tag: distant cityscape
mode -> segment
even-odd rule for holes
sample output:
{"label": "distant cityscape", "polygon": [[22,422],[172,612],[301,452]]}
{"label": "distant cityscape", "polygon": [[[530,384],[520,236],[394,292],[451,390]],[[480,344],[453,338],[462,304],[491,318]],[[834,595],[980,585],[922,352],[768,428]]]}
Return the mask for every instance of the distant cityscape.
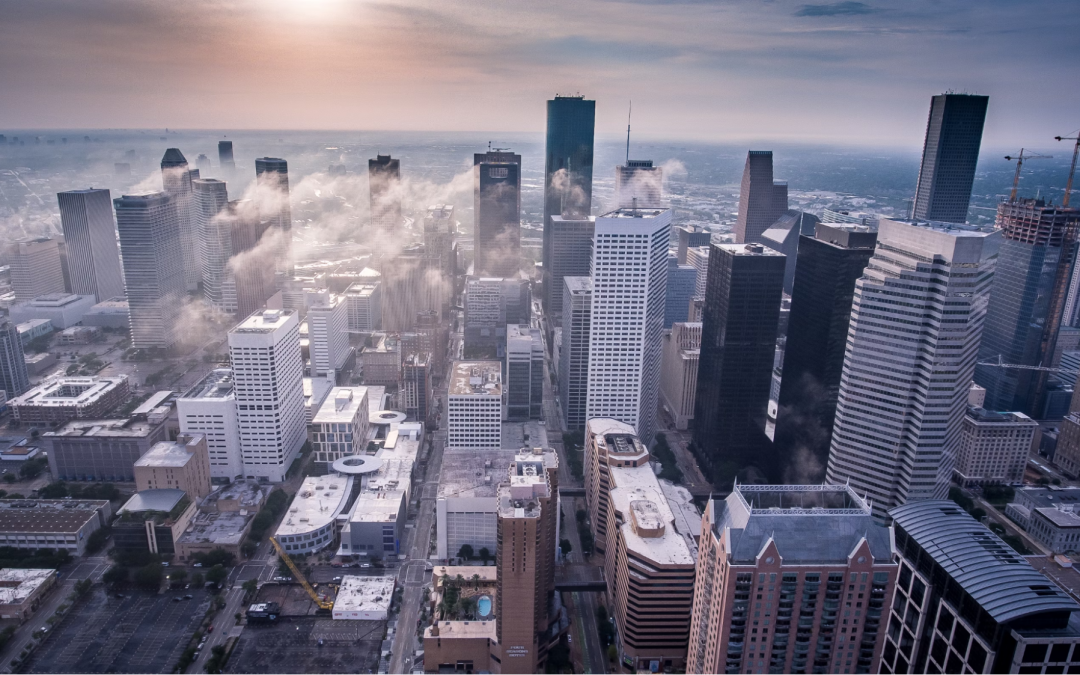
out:
{"label": "distant cityscape", "polygon": [[1073,161],[1029,165],[1029,150],[979,164],[989,96],[949,93],[931,97],[924,146],[883,159],[855,151],[669,144],[596,138],[596,102],[578,94],[549,99],[543,147],[533,137],[488,141],[297,134],[162,132],[0,133],[0,565],[0,670],[7,672],[311,672],[1066,673],[1080,666],[1080,268],[1080,209],[1070,204],[1079,139],[1057,138]]}

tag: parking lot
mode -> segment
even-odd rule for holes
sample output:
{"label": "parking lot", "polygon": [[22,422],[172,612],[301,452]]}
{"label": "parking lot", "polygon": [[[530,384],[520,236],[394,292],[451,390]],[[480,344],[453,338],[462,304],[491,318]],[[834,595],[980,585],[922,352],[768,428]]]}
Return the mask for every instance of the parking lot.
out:
{"label": "parking lot", "polygon": [[[202,590],[174,591],[161,595],[137,591],[124,591],[125,598],[118,598],[99,587],[72,609],[60,626],[51,631],[30,659],[26,672],[41,673],[96,673],[119,672],[168,673],[172,671],[188,641],[209,606],[209,594]],[[171,598],[191,593],[194,599],[176,602]]]}
{"label": "parking lot", "polygon": [[[296,617],[279,619],[275,624],[249,625],[245,628],[228,661],[226,671],[233,673],[371,673],[377,669],[380,643],[385,629],[385,621],[335,621],[328,618]],[[324,644],[317,644],[321,638]]]}

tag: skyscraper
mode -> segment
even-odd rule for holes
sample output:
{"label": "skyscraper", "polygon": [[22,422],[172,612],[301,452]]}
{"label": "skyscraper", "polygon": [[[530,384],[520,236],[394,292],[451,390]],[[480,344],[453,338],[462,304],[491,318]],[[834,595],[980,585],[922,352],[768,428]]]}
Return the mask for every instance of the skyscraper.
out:
{"label": "skyscraper", "polygon": [[[1048,205],[1041,198],[999,203],[996,226],[1003,236],[992,286],[979,355],[979,361],[1002,359],[1004,363],[1051,368],[1058,331],[1063,322],[1063,310],[1075,256],[1076,242],[1074,232],[1080,225],[1080,209]],[[984,408],[995,411],[1019,411],[1041,420],[1047,376],[1046,371],[976,366],[975,382],[987,389]]]}
{"label": "skyscraper", "polygon": [[626,209],[635,207],[642,208],[660,208],[662,204],[663,172],[662,167],[654,167],[652,160],[628,160],[626,164],[615,168],[616,174],[615,196],[617,208]]}
{"label": "skyscraper", "polygon": [[562,343],[559,355],[559,398],[562,408],[563,418],[568,429],[583,429],[586,422],[586,407],[588,386],[589,338],[591,325],[592,279],[587,276],[568,277],[563,277],[562,324]]}
{"label": "skyscraper", "polygon": [[481,276],[506,277],[516,276],[520,270],[521,166],[521,156],[507,151],[496,150],[474,154],[474,274]]}
{"label": "skyscraper", "polygon": [[176,210],[171,203],[171,198],[165,191],[135,195],[125,195],[114,200],[129,308],[132,346],[140,349],[155,348],[167,349],[178,343],[177,326],[186,290],[184,281],[180,233]]}
{"label": "skyscraper", "polygon": [[16,326],[12,321],[0,320],[0,387],[6,396],[5,401],[23,394],[30,388],[22,343]]}
{"label": "skyscraper", "polygon": [[400,160],[392,159],[390,155],[377,155],[377,158],[368,160],[369,176],[369,191],[371,224],[377,231],[392,232],[402,225],[400,182]]}
{"label": "skyscraper", "polygon": [[529,324],[531,319],[531,296],[528,281],[515,278],[507,279],[468,277],[466,281],[464,308],[464,354],[466,358],[502,358],[505,353],[506,325],[511,324]]}
{"label": "skyscraper", "polygon": [[220,216],[228,204],[227,185],[223,180],[200,178],[192,181],[195,220],[201,263],[201,274],[204,297],[211,306],[223,311],[228,311],[223,288],[226,281],[228,262],[232,254],[228,219]]}
{"label": "skyscraper", "polygon": [[687,318],[690,300],[694,297],[697,285],[697,269],[691,265],[679,264],[676,255],[669,253],[667,261],[668,265],[665,307],[664,328],[671,328],[675,322],[685,322]]}
{"label": "skyscraper", "polygon": [[260,207],[266,209],[259,218],[268,221],[268,228],[278,240],[277,270],[285,272],[288,277],[292,274],[291,252],[291,220],[290,192],[287,161],[279,158],[264,157],[256,159],[256,169],[257,183],[260,189]]}
{"label": "skyscraper", "polygon": [[541,419],[542,415],[544,367],[544,354],[542,338],[539,329],[532,328],[528,325],[511,324],[507,326],[506,366],[507,420]]}
{"label": "skyscraper", "polygon": [[827,470],[828,483],[848,484],[872,500],[875,514],[882,519],[888,509],[912,501],[943,498],[948,489],[985,315],[1001,235],[943,223],[880,220],[877,249],[856,285]]}
{"label": "skyscraper", "polygon": [[349,355],[348,320],[347,305],[343,296],[326,294],[324,298],[308,307],[306,319],[308,324],[311,367],[311,377],[325,377],[335,380],[337,371],[343,367]]}
{"label": "skyscraper", "polygon": [[439,306],[430,308],[438,311],[440,317],[447,314],[456,284],[457,264],[453,238],[456,228],[453,205],[438,204],[429,207],[424,220],[424,244],[428,282],[435,287],[433,291]]}
{"label": "skyscraper", "polygon": [[235,165],[233,151],[233,145],[232,141],[227,141],[223,140],[218,142],[218,147],[219,163],[220,167],[223,172],[231,172],[235,169]]}
{"label": "skyscraper", "polygon": [[558,96],[547,102],[547,127],[544,192],[545,196],[544,209],[543,263],[545,288],[544,305],[546,311],[551,312],[551,302],[561,300],[562,282],[551,277],[550,270],[557,257],[552,248],[551,220],[553,216],[563,216],[571,219],[589,217],[591,210],[591,202],[595,113],[595,101],[585,99],[581,96]]}
{"label": "skyscraper", "polygon": [[801,235],[807,235],[813,237],[818,220],[816,216],[796,210],[789,210],[781,216],[761,235],[761,243],[787,256],[787,264],[784,281],[784,292],[790,295],[792,290]]}
{"label": "skyscraper", "polygon": [[164,190],[172,199],[173,205],[177,212],[177,219],[180,229],[181,246],[184,281],[187,291],[196,290],[201,279],[201,263],[199,257],[200,248],[196,241],[196,224],[194,211],[193,180],[199,178],[198,169],[190,170],[186,159],[178,148],[168,148],[161,161],[161,167]]}
{"label": "skyscraper", "polygon": [[697,381],[699,365],[702,324],[698,322],[676,322],[664,334],[661,385],[661,400],[666,410],[673,420],[676,429],[685,430],[693,419],[697,390]]}
{"label": "skyscraper", "polygon": [[267,301],[274,292],[274,270],[265,262],[265,255],[243,255],[256,248],[269,224],[260,219],[257,207],[249,200],[236,200],[229,203],[227,221],[231,257],[228,261],[225,277],[224,297],[227,311],[234,311],[237,317],[247,316],[264,307]]}
{"label": "skyscraper", "polygon": [[116,230],[110,193],[108,189],[89,189],[63,192],[57,194],[67,253],[71,292],[80,295],[93,295],[100,302],[124,295],[124,281],[115,234]]}
{"label": "skyscraper", "polygon": [[878,232],[862,225],[843,225],[819,223],[814,236],[803,235],[799,245],[788,326],[774,442],[784,472],[782,479],[808,483],[815,482],[823,475],[828,456],[837,398],[839,392],[855,285],[873,254]]}
{"label": "skyscraper", "polygon": [[265,310],[248,316],[227,333],[233,369],[235,398],[237,406],[237,420],[244,475],[249,479],[264,482],[281,482],[306,439],[306,427],[303,386],[303,362],[301,354],[297,315],[290,310]]}
{"label": "skyscraper", "polygon": [[544,291],[546,312],[556,326],[561,324],[563,280],[568,277],[588,276],[592,252],[592,242],[595,226],[595,217],[553,215],[549,219],[545,234],[549,255],[544,264]]}
{"label": "skyscraper", "polygon": [[937,221],[961,223],[966,222],[988,102],[988,96],[956,94],[943,94],[932,97],[921,165],[911,218]]}
{"label": "skyscraper", "polygon": [[692,247],[709,246],[711,242],[711,233],[693,225],[675,227],[678,239],[677,257],[678,265],[687,264],[687,250]]}
{"label": "skyscraper", "polygon": [[702,328],[693,431],[694,446],[700,463],[716,485],[723,485],[756,471],[757,476],[773,480],[778,470],[764,429],[771,385],[782,294],[785,256],[760,244],[712,244],[711,249]]}
{"label": "skyscraper", "polygon": [[26,302],[44,294],[65,292],[64,279],[57,239],[46,237],[12,243],[7,246],[6,256],[10,269],[10,279],[16,302]]}
{"label": "skyscraper", "polygon": [[661,348],[667,275],[667,253],[672,213],[670,209],[637,209],[618,209],[596,219],[591,275],[593,284],[586,416],[612,418],[631,425],[644,443],[651,444],[656,430],[656,416],[660,376]]}
{"label": "skyscraper", "polygon": [[758,151],[750,150],[748,154],[742,178],[737,222],[735,227],[736,243],[758,243],[762,233],[788,210],[787,182],[775,182],[773,178],[773,157],[771,151]]}

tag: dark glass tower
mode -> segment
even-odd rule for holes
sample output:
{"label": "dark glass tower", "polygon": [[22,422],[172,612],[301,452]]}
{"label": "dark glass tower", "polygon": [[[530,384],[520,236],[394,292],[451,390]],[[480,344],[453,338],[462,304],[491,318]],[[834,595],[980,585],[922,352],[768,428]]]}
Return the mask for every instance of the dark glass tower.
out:
{"label": "dark glass tower", "polygon": [[815,236],[802,236],[799,243],[779,398],[779,407],[774,437],[777,456],[783,471],[782,479],[806,483],[818,482],[822,478],[827,461],[841,378],[855,286],[874,251],[878,233],[865,226],[818,223]]}
{"label": "dark glass tower", "polygon": [[[565,277],[589,276],[592,254],[592,245],[595,228],[595,216],[564,216],[556,214],[549,219],[545,234],[547,244],[550,248],[544,267],[544,295],[547,300],[545,309],[552,321],[553,326],[562,326],[563,294],[561,290]],[[549,298],[549,289],[552,294]]]}
{"label": "dark glass tower", "polygon": [[694,420],[693,443],[699,462],[716,487],[730,485],[733,479],[776,482],[776,461],[764,429],[772,378],[786,256],[758,244],[713,244],[710,249]]}
{"label": "dark glass tower", "polygon": [[474,275],[480,276],[504,278],[516,275],[520,268],[521,156],[508,151],[495,150],[474,155]]}
{"label": "dark glass tower", "polygon": [[16,325],[12,322],[5,320],[0,320],[0,387],[10,399],[25,393],[30,387],[22,344]]}
{"label": "dark glass tower", "polygon": [[397,189],[400,179],[400,160],[392,159],[390,155],[377,155],[377,158],[368,160],[369,176],[369,189],[371,220],[372,225],[380,231],[389,231],[402,224],[400,195]]}
{"label": "dark glass tower", "polygon": [[266,213],[259,216],[267,222],[267,230],[276,231],[275,236],[279,237],[277,261],[278,270],[285,272],[287,276],[292,276],[292,265],[289,259],[291,239],[291,216],[290,195],[287,160],[278,158],[265,157],[256,159],[256,180],[263,192],[260,200],[266,203]]}
{"label": "dark glass tower", "polygon": [[741,185],[739,205],[735,233],[737,243],[760,243],[761,234],[787,212],[788,204],[787,183],[773,181],[773,156],[771,151],[752,151],[748,152]]}
{"label": "dark glass tower", "polygon": [[192,180],[200,178],[199,170],[190,170],[186,159],[178,148],[168,148],[160,163],[162,174],[164,191],[172,197],[180,229],[185,284],[188,291],[196,290],[201,279],[202,264],[198,251]]}
{"label": "dark glass tower", "polygon": [[[1066,232],[1080,226],[1080,210],[1045,204],[1042,200],[1023,199],[999,204],[996,224],[1003,237],[992,285],[979,355],[979,361],[1001,359],[1004,363],[1049,367],[1054,353],[1076,248],[1075,239],[1063,249]],[[984,408],[997,411],[1018,411],[1041,420],[1047,376],[1043,371],[976,366],[974,380],[987,390]]]}
{"label": "dark glass tower", "polygon": [[913,218],[958,223],[966,222],[988,101],[988,96],[953,94],[942,94],[932,98],[920,171],[913,209]]}
{"label": "dark glass tower", "polygon": [[233,151],[233,145],[232,141],[223,141],[218,142],[219,166],[224,171],[231,171],[235,169],[235,165]]}
{"label": "dark glass tower", "polygon": [[581,96],[557,96],[547,102],[547,133],[546,142],[543,253],[544,287],[543,303],[546,311],[552,311],[552,305],[560,303],[563,291],[561,279],[551,278],[549,271],[556,255],[552,248],[551,216],[562,216],[581,218],[590,216],[592,181],[595,116],[595,101],[585,99]]}

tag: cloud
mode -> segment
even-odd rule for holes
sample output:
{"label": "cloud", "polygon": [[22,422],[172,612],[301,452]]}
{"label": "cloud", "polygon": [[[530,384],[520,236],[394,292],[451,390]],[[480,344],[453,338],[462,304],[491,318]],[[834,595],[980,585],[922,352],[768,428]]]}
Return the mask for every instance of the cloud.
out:
{"label": "cloud", "polygon": [[804,5],[794,13],[795,16],[812,17],[859,15],[870,14],[879,11],[862,2],[852,1],[842,1],[833,3],[817,5]]}

